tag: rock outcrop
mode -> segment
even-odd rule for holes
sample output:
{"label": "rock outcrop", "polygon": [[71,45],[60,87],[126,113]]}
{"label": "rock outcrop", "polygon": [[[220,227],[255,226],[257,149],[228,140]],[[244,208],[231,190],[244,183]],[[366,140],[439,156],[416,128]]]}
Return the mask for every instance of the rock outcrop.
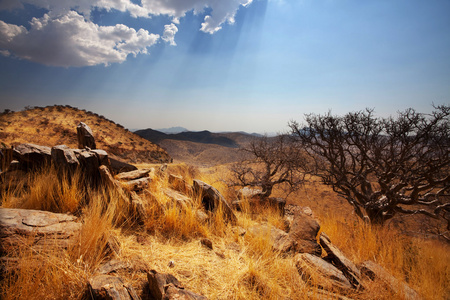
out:
{"label": "rock outcrop", "polygon": [[92,131],[90,127],[84,123],[80,122],[77,127],[77,131],[78,147],[81,149],[87,148],[92,149],[96,149],[96,145],[94,136]]}
{"label": "rock outcrop", "polygon": [[213,187],[200,180],[193,180],[193,186],[194,196],[200,197],[202,202],[203,207],[207,210],[214,212],[221,207],[225,216],[232,224],[236,224],[237,218],[233,212],[231,208],[223,196]]}

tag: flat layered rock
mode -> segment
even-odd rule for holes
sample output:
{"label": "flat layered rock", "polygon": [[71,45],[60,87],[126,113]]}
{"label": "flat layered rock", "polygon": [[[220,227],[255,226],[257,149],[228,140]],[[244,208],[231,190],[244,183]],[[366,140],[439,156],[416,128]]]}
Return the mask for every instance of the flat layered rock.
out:
{"label": "flat layered rock", "polygon": [[304,281],[313,285],[316,285],[324,289],[329,290],[349,290],[353,288],[353,287],[349,281],[339,269],[317,256],[306,253],[297,254],[294,259],[297,268]]}
{"label": "flat layered rock", "polygon": [[77,217],[66,214],[53,213],[45,211],[21,209],[0,208],[0,239],[1,243],[0,250],[1,253],[7,252],[22,244],[24,236],[29,236],[34,238],[32,244],[38,246],[43,246],[52,243],[60,247],[65,248],[74,240],[81,229],[81,223],[77,222]]}
{"label": "flat layered rock", "polygon": [[355,287],[359,287],[361,280],[361,273],[354,263],[343,254],[336,246],[332,244],[329,238],[326,234],[322,232],[320,236],[320,243],[323,248],[327,254],[326,259],[334,264],[337,268],[341,270],[344,274]]}
{"label": "flat layered rock", "polygon": [[155,172],[153,168],[149,168],[147,169],[140,169],[127,172],[123,172],[116,175],[115,178],[122,181],[127,181],[148,177],[151,172]]}
{"label": "flat layered rock", "polygon": [[22,144],[15,147],[13,151],[13,158],[19,161],[23,167],[25,167],[28,169],[40,167],[51,163],[51,148],[46,146],[42,146],[29,143],[25,143],[27,144]]}

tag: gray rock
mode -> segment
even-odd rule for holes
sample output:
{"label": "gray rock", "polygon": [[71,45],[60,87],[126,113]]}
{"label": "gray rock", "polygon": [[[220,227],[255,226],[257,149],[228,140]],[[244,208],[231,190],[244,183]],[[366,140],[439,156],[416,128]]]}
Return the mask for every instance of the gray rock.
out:
{"label": "gray rock", "polygon": [[193,180],[193,187],[194,195],[201,197],[203,207],[207,210],[214,212],[221,206],[228,222],[229,220],[232,224],[236,224],[237,218],[233,212],[231,208],[223,196],[213,187],[199,180]]}
{"label": "gray rock", "polygon": [[83,149],[87,147],[91,149],[96,149],[96,145],[92,130],[89,126],[82,122],[80,122],[77,127],[77,133],[78,145],[79,149]]}
{"label": "gray rock", "polygon": [[120,182],[123,188],[129,191],[133,191],[138,192],[143,190],[147,188],[152,180],[152,179],[148,177],[143,177],[145,178],[141,178],[133,180],[132,180],[125,182]]}
{"label": "gray rock", "polygon": [[319,257],[312,255],[308,253],[300,253],[302,254],[297,254],[294,258],[296,266],[301,276],[304,281],[313,285],[316,285],[324,289],[329,290],[337,289],[344,290],[348,290],[352,289],[352,285],[339,269]]}
{"label": "gray rock", "polygon": [[174,284],[171,283],[165,286],[165,293],[163,298],[161,299],[166,300],[207,300],[207,298],[201,295],[199,295],[188,290],[176,287]]}
{"label": "gray rock", "polygon": [[31,169],[41,167],[47,165],[51,163],[51,148],[49,147],[32,144],[21,144],[14,148],[13,158],[19,161],[23,167],[27,169]]}
{"label": "gray rock", "polygon": [[179,207],[184,208],[190,203],[192,203],[192,199],[170,188],[163,188],[162,190],[164,194],[178,205]]}
{"label": "gray rock", "polygon": [[126,181],[138,179],[146,177],[149,177],[149,174],[155,170],[152,168],[148,168],[150,169],[139,169],[131,171],[125,172],[120,173],[115,176],[115,178],[122,181]]}
{"label": "gray rock", "polygon": [[372,261],[365,261],[359,265],[362,274],[366,275],[368,277],[372,280],[378,279],[385,283],[394,293],[402,297],[402,299],[413,300],[417,300],[422,299],[418,293],[405,283],[397,279],[384,269],[384,268]]}
{"label": "gray rock", "polygon": [[320,236],[320,243],[323,248],[327,254],[326,260],[330,262],[343,272],[344,274],[355,287],[359,287],[361,283],[361,273],[354,263],[343,254],[336,246],[332,244],[328,236],[323,232],[322,232]]}
{"label": "gray rock", "polygon": [[133,171],[138,169],[136,166],[114,159],[110,157],[109,159],[111,167],[112,172],[115,174],[120,174],[118,173]]}
{"label": "gray rock", "polygon": [[175,287],[179,288],[183,288],[180,282],[173,275],[169,274],[158,273],[158,272],[154,270],[150,270],[152,271],[147,272],[147,276],[149,287],[150,296],[154,299],[162,299],[165,294],[165,289],[164,287],[169,284],[173,284]]}
{"label": "gray rock", "polygon": [[139,298],[134,290],[130,285],[126,285],[120,277],[113,276],[109,275],[97,275],[89,280],[89,287],[91,291],[93,298],[97,300],[135,300],[139,299]]}
{"label": "gray rock", "polygon": [[301,213],[296,213],[298,214],[294,215],[293,222],[290,227],[289,238],[295,242],[294,251],[300,253],[307,253],[314,254],[320,256],[322,251],[321,247],[317,242],[317,236],[320,229],[319,223],[313,218],[305,214]]}
{"label": "gray rock", "polygon": [[60,145],[52,147],[51,152],[51,158],[54,165],[58,168],[69,170],[75,170],[80,164],[78,160],[74,151],[67,146],[65,145]]}

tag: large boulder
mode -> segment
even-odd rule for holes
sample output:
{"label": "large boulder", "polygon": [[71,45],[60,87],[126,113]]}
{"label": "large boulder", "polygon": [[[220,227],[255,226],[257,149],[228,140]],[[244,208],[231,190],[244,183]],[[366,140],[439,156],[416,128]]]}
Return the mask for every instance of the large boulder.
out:
{"label": "large boulder", "polygon": [[349,290],[353,287],[348,280],[339,269],[317,256],[306,253],[300,253],[302,254],[297,254],[294,258],[296,266],[303,280],[308,283],[319,287],[328,290]]}
{"label": "large boulder", "polygon": [[75,241],[81,229],[81,223],[77,221],[77,217],[66,214],[53,213],[45,211],[20,209],[0,208],[0,254],[4,254],[15,249],[24,243],[24,237],[30,237],[31,247],[37,251],[56,246],[62,248],[66,248]]}
{"label": "large boulder", "polygon": [[231,208],[223,196],[219,192],[218,190],[202,181],[198,180],[193,180],[193,191],[195,196],[200,197],[203,207],[207,210],[214,212],[220,207],[222,207],[224,214],[228,221],[234,224],[237,222],[237,218],[233,212]]}
{"label": "large boulder", "polygon": [[359,265],[361,272],[372,280],[380,280],[394,293],[398,295],[403,299],[410,300],[418,300],[422,299],[419,294],[408,285],[394,277],[381,266],[372,261],[365,261]]}
{"label": "large boulder", "polygon": [[50,164],[51,160],[51,148],[49,147],[27,143],[25,144],[21,144],[14,148],[13,158],[19,161],[23,168],[27,169],[31,169],[41,167]]}
{"label": "large boulder", "polygon": [[83,149],[87,147],[91,149],[96,149],[96,145],[92,130],[89,126],[82,122],[80,122],[77,127],[77,133],[78,145],[79,149]]}

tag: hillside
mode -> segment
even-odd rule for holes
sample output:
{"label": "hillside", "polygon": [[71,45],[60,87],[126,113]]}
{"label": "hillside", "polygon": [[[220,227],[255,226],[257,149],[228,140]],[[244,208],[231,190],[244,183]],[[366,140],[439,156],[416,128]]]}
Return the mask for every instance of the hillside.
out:
{"label": "hillside", "polygon": [[38,107],[32,108],[17,112],[11,112],[0,114],[0,140],[6,147],[17,145],[23,143],[32,143],[47,146],[51,146],[64,144],[73,148],[77,148],[76,126],[81,122],[86,123],[92,130],[96,140],[97,148],[102,149],[108,152],[110,156],[124,160],[133,163],[146,163],[169,162],[171,159],[165,150],[153,143],[127,130],[121,125],[109,120],[102,116],[92,112],[68,106],[56,106]]}

